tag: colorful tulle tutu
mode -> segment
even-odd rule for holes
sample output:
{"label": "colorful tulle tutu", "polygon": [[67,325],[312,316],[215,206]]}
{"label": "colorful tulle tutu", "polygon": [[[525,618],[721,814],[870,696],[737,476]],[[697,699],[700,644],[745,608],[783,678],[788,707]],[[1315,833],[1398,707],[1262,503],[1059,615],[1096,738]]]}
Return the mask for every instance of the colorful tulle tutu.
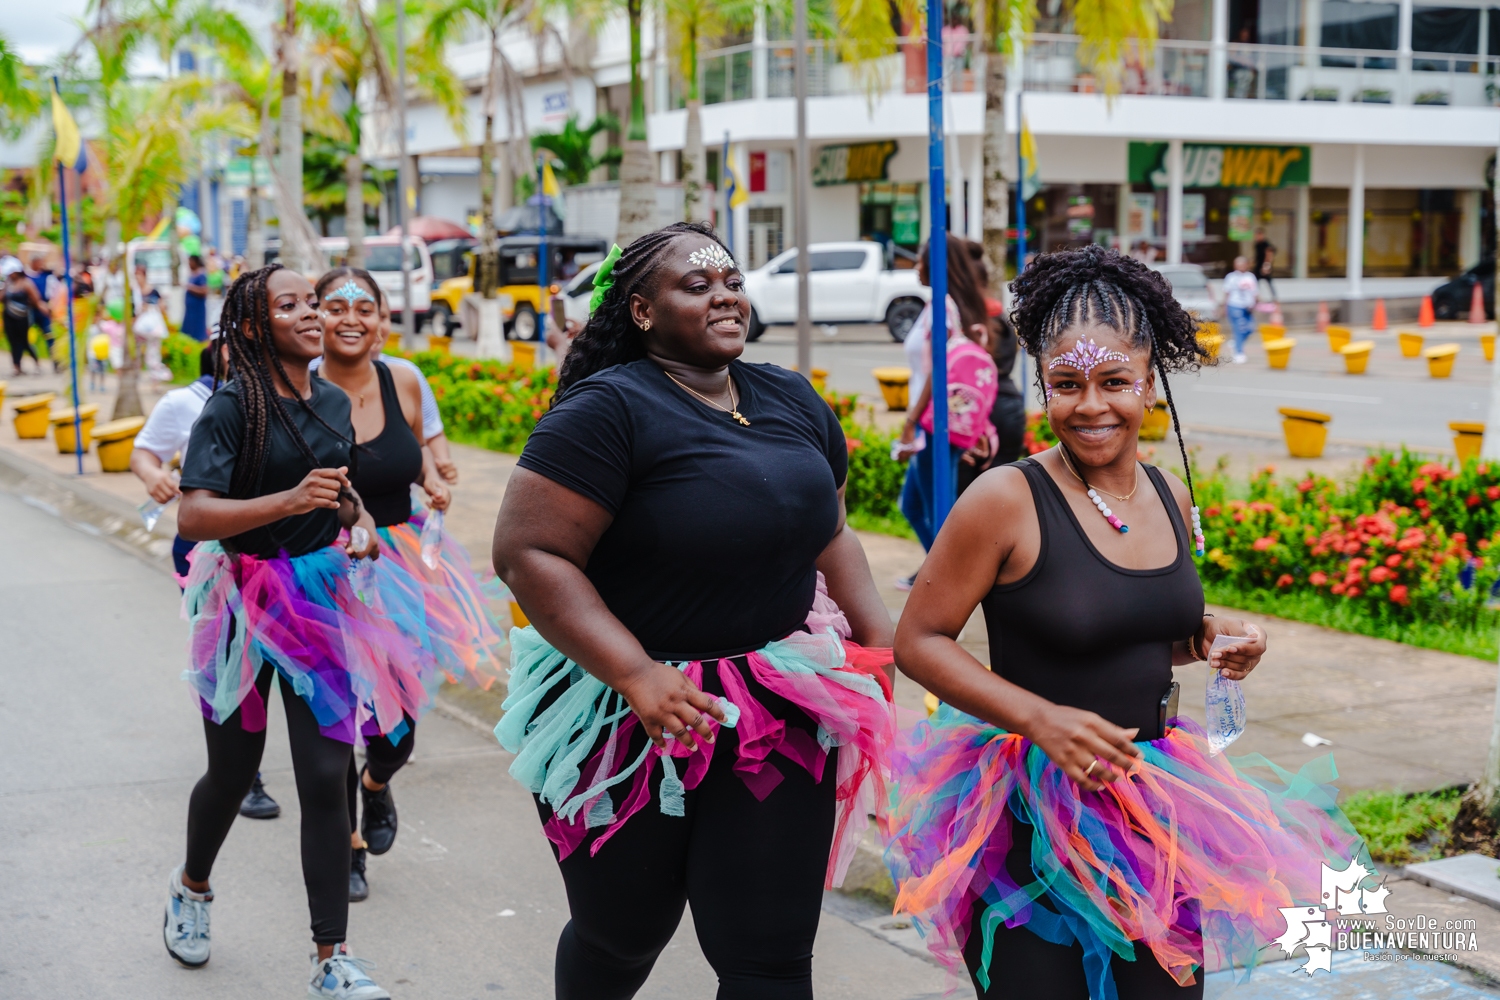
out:
{"label": "colorful tulle tutu", "polygon": [[[764,800],[782,779],[773,751],[822,780],[826,755],[837,749],[835,831],[826,880],[829,887],[840,884],[871,813],[884,799],[887,762],[895,731],[890,682],[883,668],[892,662],[889,649],[864,649],[849,641],[848,623],[823,589],[820,576],[818,597],[807,621],[808,632],[798,632],[740,657],[716,661],[717,676],[725,692],[720,702],[738,736],[738,758],[733,769],[757,798]],[[627,752],[640,723],[623,698],[566,657],[530,627],[513,630],[509,693],[495,737],[516,756],[509,772],[554,810],[544,829],[565,859],[595,830],[602,830],[590,845],[592,855],[650,799],[649,775],[661,763],[660,810],[667,815],[684,815],[683,792],[697,787],[708,771],[716,745],[699,740],[695,752],[672,740],[664,752],[649,742],[630,760]],[[756,682],[805,711],[818,725],[816,738],[773,717],[751,691],[736,661],[742,661]],[[675,664],[696,686],[704,683],[702,661]],[[629,782],[623,803],[617,808],[609,789]]]}
{"label": "colorful tulle tutu", "polygon": [[487,689],[502,675],[503,667],[498,655],[505,642],[503,628],[490,610],[489,601],[500,598],[502,589],[496,579],[482,584],[471,568],[467,552],[444,531],[431,568],[422,560],[420,534],[427,515],[417,512],[408,523],[379,528],[380,556],[374,564],[375,598],[370,606],[390,619],[410,642],[418,642],[441,671],[430,678],[435,683],[445,679]]}
{"label": "colorful tulle tutu", "polygon": [[205,718],[221,725],[239,708],[244,729],[257,732],[265,727],[265,705],[253,683],[265,663],[274,665],[312,709],[323,735],[359,746],[374,734],[398,739],[406,730],[405,717],[418,718],[428,706],[437,668],[435,656],[405,633],[394,616],[384,616],[359,601],[348,580],[350,558],[337,544],[301,556],[264,559],[227,553],[217,541],[198,544],[189,555],[190,569],[184,581],[183,615],[190,622],[190,667],[183,675],[197,695]]}
{"label": "colorful tulle tutu", "polygon": [[[1137,745],[1144,753],[1130,777],[1084,792],[1031,741],[944,706],[899,745],[893,759],[892,807],[882,820],[888,843],[886,858],[899,890],[895,911],[912,915],[932,951],[957,973],[969,934],[985,935],[979,980],[986,988],[994,932],[998,925],[1023,926],[1054,944],[1081,944],[1090,994],[1098,1000],[1115,1000],[1110,955],[1156,961],[1181,984],[1191,984],[1200,962],[1209,970],[1254,967],[1258,952],[1287,930],[1278,909],[1321,899],[1321,863],[1343,869],[1363,844],[1335,803],[1333,758],[1319,758],[1294,775],[1258,755],[1210,756],[1202,731],[1188,719],[1176,719],[1163,739]],[[1017,818],[1032,827],[1032,882],[1018,886],[1005,867]]]}

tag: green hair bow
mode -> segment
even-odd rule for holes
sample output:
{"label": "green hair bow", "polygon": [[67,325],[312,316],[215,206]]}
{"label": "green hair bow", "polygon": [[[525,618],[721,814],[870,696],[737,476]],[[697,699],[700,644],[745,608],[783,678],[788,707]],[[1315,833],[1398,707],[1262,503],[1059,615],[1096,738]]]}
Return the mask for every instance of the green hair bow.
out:
{"label": "green hair bow", "polygon": [[589,308],[590,315],[600,307],[607,292],[614,284],[612,272],[622,253],[621,248],[615,243],[611,250],[601,263],[593,278],[593,291],[590,299]]}

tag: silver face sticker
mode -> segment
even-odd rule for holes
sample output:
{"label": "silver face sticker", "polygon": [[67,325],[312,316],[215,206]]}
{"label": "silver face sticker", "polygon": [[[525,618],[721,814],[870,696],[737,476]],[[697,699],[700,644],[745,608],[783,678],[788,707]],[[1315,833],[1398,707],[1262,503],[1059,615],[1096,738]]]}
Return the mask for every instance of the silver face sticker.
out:
{"label": "silver face sticker", "polygon": [[722,271],[734,267],[733,259],[720,244],[714,243],[694,251],[688,255],[688,263],[696,267],[709,267]]}

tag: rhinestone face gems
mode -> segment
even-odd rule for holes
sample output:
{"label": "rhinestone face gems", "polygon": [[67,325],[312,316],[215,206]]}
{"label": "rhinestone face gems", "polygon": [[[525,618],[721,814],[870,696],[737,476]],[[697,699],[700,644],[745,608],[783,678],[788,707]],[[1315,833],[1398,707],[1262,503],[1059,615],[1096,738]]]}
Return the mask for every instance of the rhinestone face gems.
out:
{"label": "rhinestone face gems", "polygon": [[689,264],[698,267],[707,267],[722,271],[735,267],[733,258],[717,242],[691,252],[687,258]]}
{"label": "rhinestone face gems", "polygon": [[1079,338],[1072,350],[1054,359],[1048,366],[1049,371],[1063,365],[1074,367],[1083,373],[1084,378],[1088,378],[1093,369],[1108,361],[1117,361],[1129,363],[1130,359],[1127,355],[1116,351],[1110,351],[1100,346],[1091,338]]}
{"label": "rhinestone face gems", "polygon": [[344,284],[328,293],[324,298],[342,298],[348,301],[351,305],[362,299],[374,301],[374,296],[362,286],[350,278]]}
{"label": "rhinestone face gems", "polygon": [[1132,390],[1137,396],[1141,396],[1143,393],[1143,379],[1135,379]]}

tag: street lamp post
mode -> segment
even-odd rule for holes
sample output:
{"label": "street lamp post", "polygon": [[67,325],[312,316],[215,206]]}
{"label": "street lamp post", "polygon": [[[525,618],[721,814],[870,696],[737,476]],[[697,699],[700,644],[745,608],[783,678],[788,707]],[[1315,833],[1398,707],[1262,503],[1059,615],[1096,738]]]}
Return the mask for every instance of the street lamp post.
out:
{"label": "street lamp post", "polygon": [[807,89],[807,49],[808,43],[807,0],[795,0],[795,54],[794,58],[796,99],[796,186],[795,219],[797,246],[796,268],[797,278],[797,369],[806,378],[811,379],[810,267],[808,234],[810,209],[810,170],[806,115]]}
{"label": "street lamp post", "polygon": [[415,323],[412,296],[410,259],[408,255],[410,216],[408,205],[411,189],[409,173],[410,166],[407,148],[405,31],[404,0],[396,0],[396,75],[399,164],[397,173],[398,185],[398,200],[397,213],[400,230],[399,252],[402,277],[402,347],[409,352],[415,348]]}

